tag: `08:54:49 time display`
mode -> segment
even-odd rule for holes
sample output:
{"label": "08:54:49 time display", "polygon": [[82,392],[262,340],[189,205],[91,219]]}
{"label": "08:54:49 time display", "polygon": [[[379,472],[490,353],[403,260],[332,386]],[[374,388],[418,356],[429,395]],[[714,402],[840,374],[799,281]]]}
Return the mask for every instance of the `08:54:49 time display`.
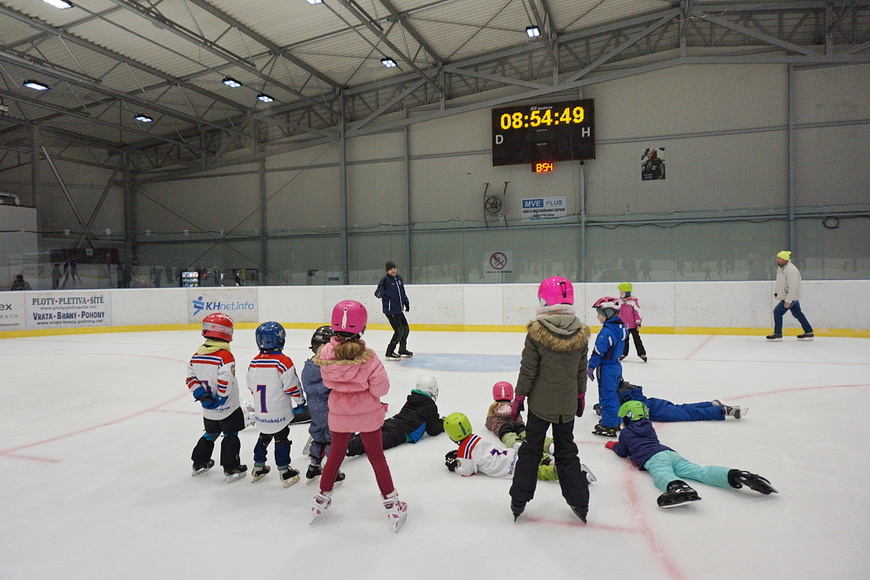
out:
{"label": "08:54:49 time display", "polygon": [[504,113],[500,117],[500,125],[502,130],[517,129],[532,127],[560,125],[561,124],[578,124],[583,123],[585,116],[584,108],[581,106],[567,107],[560,111],[549,108],[543,109],[533,109],[527,114],[521,111]]}

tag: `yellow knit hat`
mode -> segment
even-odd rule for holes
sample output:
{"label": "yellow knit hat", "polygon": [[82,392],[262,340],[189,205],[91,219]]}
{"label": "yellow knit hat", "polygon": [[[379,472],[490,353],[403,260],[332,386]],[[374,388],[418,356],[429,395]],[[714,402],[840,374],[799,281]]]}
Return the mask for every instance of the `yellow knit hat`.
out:
{"label": "yellow knit hat", "polygon": [[779,251],[781,252],[777,253],[777,257],[787,261],[790,261],[791,252],[789,251]]}

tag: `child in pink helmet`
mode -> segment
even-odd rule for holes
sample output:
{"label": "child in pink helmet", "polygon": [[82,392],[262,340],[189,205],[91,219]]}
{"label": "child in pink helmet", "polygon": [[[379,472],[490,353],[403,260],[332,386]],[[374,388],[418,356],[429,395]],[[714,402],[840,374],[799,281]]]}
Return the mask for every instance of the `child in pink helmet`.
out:
{"label": "child in pink helmet", "polygon": [[320,348],[313,360],[320,369],[324,385],[330,390],[328,420],[329,428],[332,433],[331,450],[322,472],[319,491],[314,498],[312,508],[312,523],[320,517],[331,504],[333,487],[353,433],[359,433],[368,459],[372,466],[382,497],[387,517],[396,532],[400,529],[407,515],[407,504],[399,500],[384,453],[381,431],[385,418],[385,407],[379,399],[388,393],[390,385],[386,371],[375,353],[360,339],[367,323],[367,311],[361,303],[350,299],[338,303],[333,309],[331,323],[334,336]]}

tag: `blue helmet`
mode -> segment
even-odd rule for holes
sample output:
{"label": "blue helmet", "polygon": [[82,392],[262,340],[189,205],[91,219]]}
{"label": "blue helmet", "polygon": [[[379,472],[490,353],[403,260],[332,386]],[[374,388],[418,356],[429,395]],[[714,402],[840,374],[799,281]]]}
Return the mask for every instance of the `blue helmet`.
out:
{"label": "blue helmet", "polygon": [[262,324],[256,329],[255,336],[258,347],[261,351],[278,350],[283,349],[285,342],[286,332],[282,325],[277,322],[270,321]]}

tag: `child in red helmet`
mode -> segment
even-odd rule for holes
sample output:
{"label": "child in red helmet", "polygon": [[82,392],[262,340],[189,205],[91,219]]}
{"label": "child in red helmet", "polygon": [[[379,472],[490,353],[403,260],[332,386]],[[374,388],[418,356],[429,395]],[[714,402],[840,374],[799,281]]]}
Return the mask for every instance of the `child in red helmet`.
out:
{"label": "child in red helmet", "polygon": [[194,399],[202,405],[205,431],[192,451],[193,476],[205,473],[214,465],[212,455],[217,438],[222,434],[220,461],[227,483],[244,476],[248,468],[240,462],[240,443],[238,432],[245,428],[245,416],[240,404],[238,387],[235,372],[235,361],[229,346],[233,333],[233,319],[221,313],[212,313],[203,318],[201,335],[207,339],[197,350],[191,359],[188,367],[186,384]]}

